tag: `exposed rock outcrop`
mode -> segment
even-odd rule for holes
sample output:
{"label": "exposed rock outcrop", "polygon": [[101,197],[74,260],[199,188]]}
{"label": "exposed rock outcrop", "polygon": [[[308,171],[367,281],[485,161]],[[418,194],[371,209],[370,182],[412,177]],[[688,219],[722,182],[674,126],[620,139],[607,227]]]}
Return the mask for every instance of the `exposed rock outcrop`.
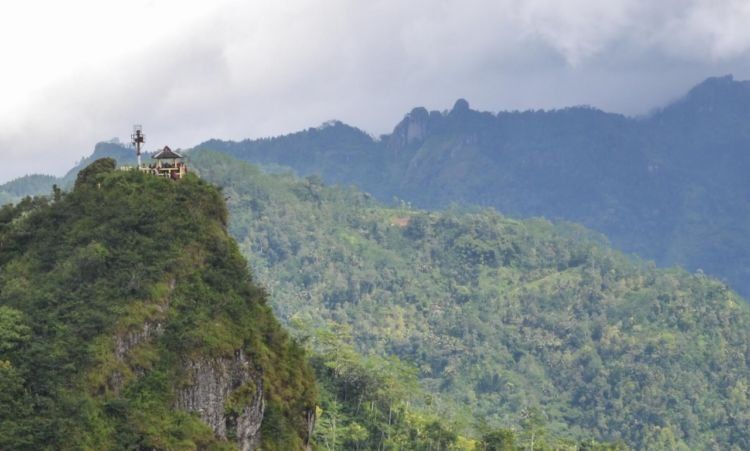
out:
{"label": "exposed rock outcrop", "polygon": [[154,337],[161,335],[165,329],[160,322],[145,322],[141,328],[137,330],[131,330],[123,334],[116,335],[114,348],[115,356],[119,361],[125,361],[125,359],[130,350],[140,344],[148,341]]}
{"label": "exposed rock outcrop", "polygon": [[224,439],[234,439],[241,451],[255,450],[260,444],[260,429],[265,408],[262,377],[254,368],[243,350],[237,350],[232,358],[204,359],[185,362],[184,366],[189,378],[188,382],[176,391],[176,408],[198,413],[202,420],[210,425],[217,437]]}
{"label": "exposed rock outcrop", "polygon": [[[114,352],[116,360],[120,363],[127,364],[127,358],[132,349],[143,343],[149,342],[154,338],[163,334],[164,330],[164,325],[160,322],[153,322],[147,321],[138,330],[130,330],[114,337]],[[122,389],[125,384],[125,378],[123,374],[120,370],[115,370],[108,376],[108,385],[111,390],[118,392]],[[139,376],[143,375],[143,368],[134,367],[129,369],[134,373]]]}
{"label": "exposed rock outcrop", "polygon": [[[197,413],[212,429],[218,438],[235,441],[241,451],[249,451],[258,448],[260,444],[260,429],[265,409],[262,374],[254,368],[243,350],[236,350],[232,358],[208,358],[184,361],[183,368],[186,374],[186,382],[176,388],[176,399],[175,408]],[[151,341],[164,333],[164,325],[161,319],[169,304],[169,295],[164,303],[159,305],[155,317],[143,323],[141,327],[131,329],[114,337],[114,354],[118,362],[128,365],[129,356],[135,348]],[[124,375],[119,371],[114,371],[109,378],[109,386],[118,392],[125,384]],[[143,375],[142,368],[130,368],[138,377]],[[171,281],[169,288],[170,295],[174,289],[175,282]],[[309,437],[312,429],[310,425]]]}
{"label": "exposed rock outcrop", "polygon": [[[155,338],[164,334],[164,316],[168,309],[171,295],[175,288],[176,281],[173,278],[169,283],[169,290],[167,295],[160,303],[156,305],[156,311],[154,316],[144,322],[139,328],[135,329],[131,328],[124,332],[115,334],[114,339],[114,355],[118,363],[127,365],[132,372],[139,376],[143,376],[144,370],[141,368],[132,366],[128,360],[128,358],[133,349],[142,344],[150,342]],[[120,370],[115,370],[110,375],[108,379],[108,384],[111,389],[116,392],[123,388],[125,382],[125,378]]]}
{"label": "exposed rock outcrop", "polygon": [[391,148],[397,149],[405,147],[414,143],[418,144],[422,142],[427,135],[430,117],[428,111],[424,108],[415,108],[396,126],[390,138],[389,144]]}

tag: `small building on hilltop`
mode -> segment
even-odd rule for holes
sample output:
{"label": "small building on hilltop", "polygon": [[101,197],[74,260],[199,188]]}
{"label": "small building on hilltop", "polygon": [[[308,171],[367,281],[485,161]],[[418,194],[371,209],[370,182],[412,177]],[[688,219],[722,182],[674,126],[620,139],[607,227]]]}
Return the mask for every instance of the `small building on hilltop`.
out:
{"label": "small building on hilltop", "polygon": [[187,165],[183,162],[184,156],[166,146],[151,157],[156,163],[141,166],[139,170],[146,172],[176,180],[183,178],[187,174],[188,170]]}
{"label": "small building on hilltop", "polygon": [[156,162],[146,165],[141,163],[141,148],[145,141],[145,136],[140,125],[135,125],[133,129],[134,131],[131,137],[133,146],[136,150],[137,160],[137,168],[142,172],[169,178],[173,180],[178,180],[184,177],[188,172],[187,166],[183,160],[184,156],[166,146],[161,150],[155,153],[152,158]]}

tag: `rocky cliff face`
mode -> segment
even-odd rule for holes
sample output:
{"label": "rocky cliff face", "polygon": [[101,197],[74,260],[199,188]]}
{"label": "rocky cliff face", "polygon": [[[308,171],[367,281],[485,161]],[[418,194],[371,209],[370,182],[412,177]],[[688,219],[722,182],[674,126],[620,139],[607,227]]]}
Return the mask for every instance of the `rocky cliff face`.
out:
{"label": "rocky cliff face", "polygon": [[[30,333],[23,339],[34,343],[34,352],[3,353],[3,362],[13,366],[0,375],[0,449],[45,449],[52,443],[59,449],[250,449],[303,450],[310,440],[306,414],[314,409],[317,396],[314,377],[302,351],[284,332],[268,306],[264,291],[254,283],[235,241],[227,233],[227,210],[220,191],[192,174],[177,182],[134,171],[118,171],[113,159],[99,159],[80,171],[71,192],[57,192],[52,199],[33,199],[1,210],[0,232],[0,306],[19,312],[17,322]],[[5,383],[8,370],[13,377],[11,385]]]}
{"label": "rocky cliff face", "polygon": [[[147,321],[138,329],[134,330],[130,330],[122,334],[119,334],[114,337],[114,355],[117,362],[122,365],[126,365],[135,376],[141,376],[145,373],[142,368],[132,366],[128,360],[129,355],[133,349],[142,344],[148,343],[158,336],[162,335],[164,331],[164,325],[160,322],[155,322]],[[127,382],[122,370],[116,369],[111,372],[108,378],[108,385],[109,389],[115,392],[119,392]]]}
{"label": "rocky cliff face", "polygon": [[[260,430],[265,409],[262,374],[254,368],[244,351],[238,349],[231,358],[206,358],[187,360],[183,362],[182,370],[186,376],[185,382],[176,388],[176,397],[175,408],[195,413],[212,428],[217,438],[236,442],[240,450],[247,451],[257,449],[260,444]],[[114,340],[114,353],[117,360],[127,365],[131,352],[137,347],[150,342],[164,333],[164,325],[160,322],[147,321],[141,327],[116,336]],[[109,378],[110,389],[118,391],[126,384],[121,371],[114,371]],[[138,377],[144,374],[142,369],[135,367],[129,369]],[[312,433],[312,426],[308,426],[308,438]]]}
{"label": "rocky cliff face", "polygon": [[234,439],[241,451],[255,450],[260,444],[260,430],[265,408],[262,377],[253,367],[243,350],[237,350],[232,358],[209,358],[187,361],[184,366],[189,378],[188,383],[177,390],[176,407],[180,409],[195,412],[212,428],[217,437],[224,439]]}
{"label": "rocky cliff face", "polygon": [[114,339],[114,358],[121,367],[112,371],[108,378],[108,387],[115,392],[119,392],[126,383],[126,378],[122,371],[125,367],[136,376],[139,377],[144,375],[144,370],[130,361],[130,356],[135,348],[141,345],[151,343],[158,337],[164,334],[164,330],[165,316],[169,307],[170,298],[175,288],[176,282],[173,278],[169,283],[169,290],[167,295],[157,304],[154,316],[147,320],[139,327],[129,329],[121,333],[115,334]]}
{"label": "rocky cliff face", "polygon": [[[187,379],[176,390],[175,408],[197,413],[200,418],[211,427],[217,438],[236,442],[240,450],[247,451],[257,449],[260,444],[260,430],[265,409],[262,374],[255,369],[244,351],[240,349],[230,358],[203,358],[183,361],[182,369]],[[149,343],[163,334],[164,326],[162,322],[149,320],[140,327],[114,336],[114,354],[119,363],[129,364],[129,355],[139,346]],[[116,371],[109,377],[109,386],[118,392],[126,383],[120,371]],[[129,368],[138,378],[144,374],[142,369],[135,367]],[[163,313],[168,302],[159,307],[159,313]],[[308,438],[312,433],[312,426],[308,426]],[[174,289],[174,282],[171,283],[170,292]]]}
{"label": "rocky cliff face", "polygon": [[429,114],[426,109],[420,107],[412,110],[395,128],[389,139],[389,147],[393,149],[399,149],[416,143],[417,144],[421,143],[427,135],[429,124]]}

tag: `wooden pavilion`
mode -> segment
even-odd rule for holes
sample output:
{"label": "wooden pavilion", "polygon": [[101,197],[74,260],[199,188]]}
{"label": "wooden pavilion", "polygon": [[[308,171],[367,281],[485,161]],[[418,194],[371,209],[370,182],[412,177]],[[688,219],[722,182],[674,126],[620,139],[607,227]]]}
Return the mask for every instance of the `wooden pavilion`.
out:
{"label": "wooden pavilion", "polygon": [[175,180],[181,179],[187,174],[188,170],[187,165],[182,161],[185,157],[166,146],[151,157],[156,162],[139,167],[141,171],[150,173],[156,175],[166,177]]}

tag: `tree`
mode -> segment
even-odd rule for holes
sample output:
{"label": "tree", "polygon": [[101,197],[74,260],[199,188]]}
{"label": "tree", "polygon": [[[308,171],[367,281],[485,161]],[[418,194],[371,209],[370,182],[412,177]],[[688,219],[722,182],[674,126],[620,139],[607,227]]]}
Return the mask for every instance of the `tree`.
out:
{"label": "tree", "polygon": [[497,429],[484,434],[481,441],[480,445],[483,451],[514,451],[515,436],[512,430],[506,429]]}
{"label": "tree", "polygon": [[543,411],[536,406],[532,406],[524,410],[520,423],[521,429],[522,446],[524,450],[533,451],[536,449],[543,449],[544,445],[545,432],[545,420]]}

